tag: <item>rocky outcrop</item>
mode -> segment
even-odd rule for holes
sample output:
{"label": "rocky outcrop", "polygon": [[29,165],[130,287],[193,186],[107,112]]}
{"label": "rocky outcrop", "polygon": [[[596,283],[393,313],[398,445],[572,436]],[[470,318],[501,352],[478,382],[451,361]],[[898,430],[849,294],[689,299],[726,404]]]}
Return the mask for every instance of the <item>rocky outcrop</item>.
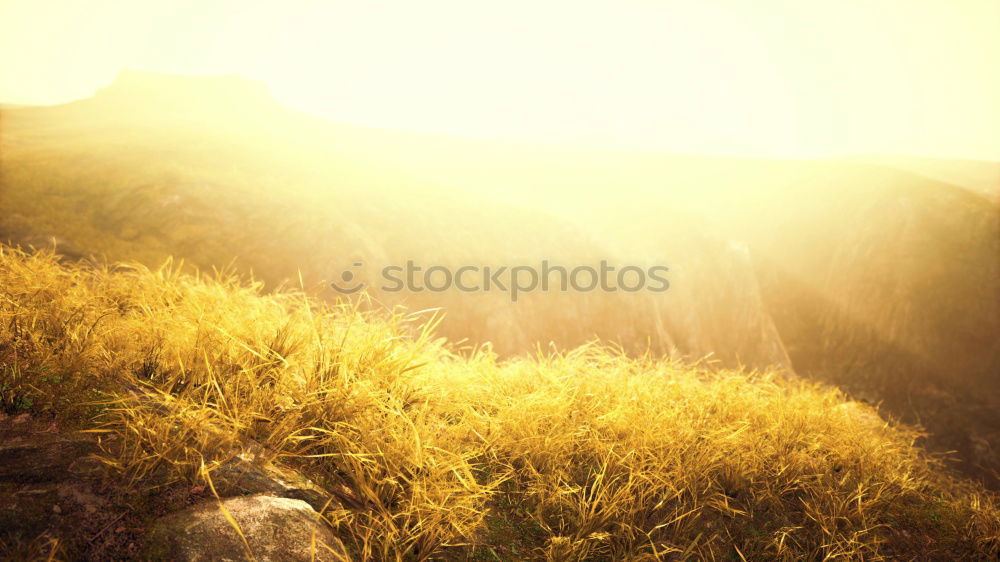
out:
{"label": "rocky outcrop", "polygon": [[[8,417],[0,413],[0,540],[9,544],[26,542],[38,536],[47,540],[57,539],[67,553],[79,554],[84,559],[95,558],[84,553],[103,547],[102,537],[111,525],[122,520],[122,514],[109,499],[100,479],[103,474],[100,461],[91,456],[99,450],[96,440],[86,434],[59,432],[55,425],[30,418],[26,415]],[[122,548],[119,553],[127,556],[130,539],[126,533],[120,533],[114,537]]]}
{"label": "rocky outcrop", "polygon": [[264,494],[277,497],[304,501],[314,509],[320,512],[335,505],[337,500],[331,499],[331,495],[303,476],[293,471],[279,468],[272,465],[255,462],[246,455],[237,455],[211,472],[212,483],[218,494],[223,497],[257,494]]}
{"label": "rocky outcrop", "polygon": [[86,477],[95,473],[99,468],[97,461],[87,457],[98,450],[93,440],[82,436],[71,435],[67,436],[51,432],[40,432],[19,437],[0,444],[0,481],[15,483],[35,483],[50,482],[70,478]]}
{"label": "rocky outcrop", "polygon": [[[0,413],[0,560],[11,554],[10,545],[20,546],[14,559],[50,554],[50,544],[63,557],[76,560],[139,559],[190,561],[203,560],[349,560],[345,547],[319,515],[322,511],[362,505],[346,488],[329,493],[294,470],[261,462],[249,454],[238,455],[211,471],[212,485],[221,499],[212,496],[207,486],[181,483],[140,493],[131,490],[105,472],[95,434],[60,431],[54,422],[36,419],[24,414],[10,417]],[[237,522],[246,544],[227,518],[226,512]],[[32,550],[32,545],[43,545],[42,551]]]}
{"label": "rocky outcrop", "polygon": [[260,562],[273,561],[342,561],[350,560],[343,544],[320,519],[317,513],[305,501],[262,495],[237,497],[219,501],[210,500],[183,511],[166,516],[152,526],[147,537],[144,557],[153,560],[170,560],[180,562],[256,560]]}

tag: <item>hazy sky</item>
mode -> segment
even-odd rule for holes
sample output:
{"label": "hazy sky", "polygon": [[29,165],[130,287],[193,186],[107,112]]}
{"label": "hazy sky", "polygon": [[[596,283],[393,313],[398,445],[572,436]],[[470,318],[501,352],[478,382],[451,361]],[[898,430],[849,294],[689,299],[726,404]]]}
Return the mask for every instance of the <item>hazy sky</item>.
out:
{"label": "hazy sky", "polygon": [[802,156],[882,152],[1000,159],[1000,0],[649,0],[522,0],[280,1],[0,0],[0,102],[53,103],[89,96],[125,68],[192,74],[237,73],[265,81],[277,98],[291,105],[338,120],[397,128],[438,131],[475,136],[695,152]]}

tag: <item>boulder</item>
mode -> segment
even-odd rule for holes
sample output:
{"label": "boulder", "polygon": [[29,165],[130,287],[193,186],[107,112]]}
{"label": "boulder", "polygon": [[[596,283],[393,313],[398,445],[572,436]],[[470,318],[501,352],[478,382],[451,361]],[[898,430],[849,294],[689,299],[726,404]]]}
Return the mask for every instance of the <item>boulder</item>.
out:
{"label": "boulder", "polygon": [[[211,500],[161,518],[150,527],[145,540],[144,558],[152,560],[170,560],[180,562],[219,561],[241,561],[253,558],[259,562],[276,561],[345,561],[350,559],[343,544],[307,503],[300,500],[262,495],[229,498],[221,501]],[[246,544],[225,514],[228,513],[235,521],[246,540]]]}

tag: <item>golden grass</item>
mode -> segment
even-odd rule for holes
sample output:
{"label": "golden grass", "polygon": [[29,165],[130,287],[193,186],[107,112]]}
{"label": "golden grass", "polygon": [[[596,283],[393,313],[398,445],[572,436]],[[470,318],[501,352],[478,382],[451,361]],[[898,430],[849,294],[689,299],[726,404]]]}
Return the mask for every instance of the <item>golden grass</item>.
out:
{"label": "golden grass", "polygon": [[434,323],[421,315],[361,312],[357,307],[323,305],[295,291],[261,294],[258,287],[221,274],[211,278],[183,275],[169,264],[154,271],[137,265],[94,268],[61,265],[49,253],[27,254],[4,248],[0,257],[0,406],[9,411],[51,412],[100,433],[108,467],[131,486],[149,488],[180,480],[201,481],[222,463],[242,452],[295,468],[325,487],[346,486],[358,506],[333,504],[323,514],[358,558],[381,560],[445,558],[581,560],[662,559],[846,559],[991,557],[1000,552],[1000,520],[997,500],[976,486],[952,478],[913,444],[915,431],[880,419],[874,411],[828,388],[766,374],[714,371],[597,346],[501,361],[487,348],[459,353],[432,335]]}

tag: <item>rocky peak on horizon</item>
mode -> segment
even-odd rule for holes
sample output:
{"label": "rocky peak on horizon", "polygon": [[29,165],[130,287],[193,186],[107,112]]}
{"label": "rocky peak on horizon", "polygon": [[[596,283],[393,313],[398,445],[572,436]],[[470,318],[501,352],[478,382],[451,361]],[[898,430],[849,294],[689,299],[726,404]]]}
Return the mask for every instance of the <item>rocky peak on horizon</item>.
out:
{"label": "rocky peak on horizon", "polygon": [[273,111],[282,108],[281,104],[273,97],[265,84],[237,75],[182,75],[130,70],[123,70],[109,86],[98,90],[89,101],[104,104],[112,104],[120,109],[147,110],[153,106],[159,111],[192,113],[199,114],[205,113],[236,112],[245,114],[246,110]]}

